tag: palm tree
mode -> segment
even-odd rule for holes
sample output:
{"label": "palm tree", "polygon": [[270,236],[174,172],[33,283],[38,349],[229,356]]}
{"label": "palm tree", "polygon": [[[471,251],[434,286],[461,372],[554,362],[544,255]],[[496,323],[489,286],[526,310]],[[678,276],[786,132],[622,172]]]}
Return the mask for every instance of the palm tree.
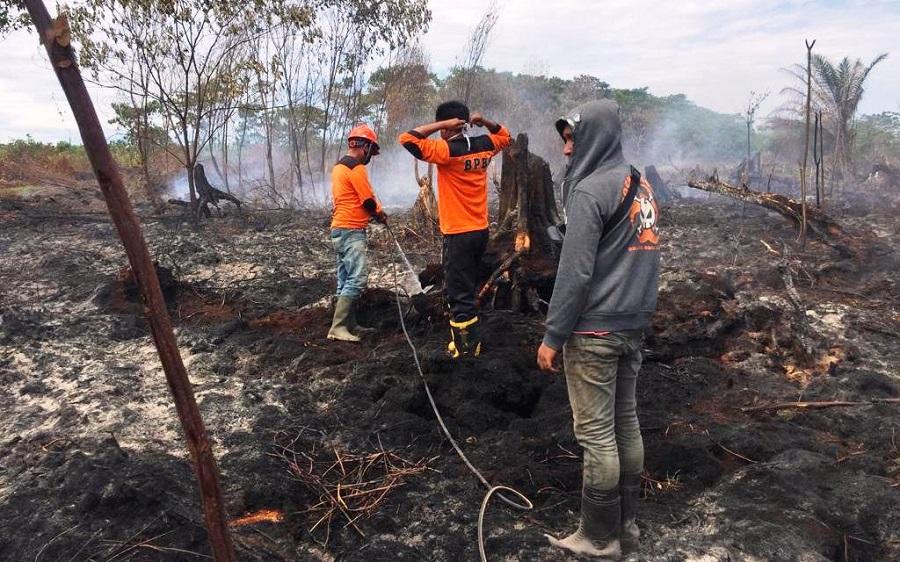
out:
{"label": "palm tree", "polygon": [[[832,179],[839,181],[844,178],[845,174],[853,171],[853,164],[851,155],[854,138],[854,121],[857,109],[864,92],[864,84],[871,70],[889,55],[881,53],[867,65],[859,59],[853,62],[846,56],[837,65],[821,55],[812,55],[811,66],[813,85],[813,102],[817,109],[822,111],[828,122],[834,139],[832,163]],[[796,64],[789,72],[801,80],[804,85],[802,94],[805,99],[806,68]],[[799,88],[787,88],[783,91],[797,93]]]}
{"label": "palm tree", "polygon": [[812,61],[813,76],[822,102],[822,110],[831,120],[835,137],[834,156],[832,163],[834,177],[841,179],[847,171],[853,172],[851,151],[855,135],[853,129],[855,115],[864,91],[864,84],[871,70],[887,57],[887,53],[882,53],[866,66],[859,58],[853,64],[846,56],[836,66],[823,56],[814,54]]}

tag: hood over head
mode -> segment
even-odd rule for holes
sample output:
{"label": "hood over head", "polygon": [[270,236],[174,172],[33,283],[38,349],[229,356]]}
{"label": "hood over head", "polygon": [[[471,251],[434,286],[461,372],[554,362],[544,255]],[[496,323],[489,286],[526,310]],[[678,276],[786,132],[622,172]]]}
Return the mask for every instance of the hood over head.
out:
{"label": "hood over head", "polygon": [[618,104],[610,100],[600,100],[586,103],[573,110],[569,116],[562,118],[556,122],[557,131],[562,135],[562,131],[567,125],[572,127],[574,142],[573,151],[563,179],[563,193],[564,201],[567,194],[575,184],[595,171],[609,169],[624,163],[621,138],[622,130]]}

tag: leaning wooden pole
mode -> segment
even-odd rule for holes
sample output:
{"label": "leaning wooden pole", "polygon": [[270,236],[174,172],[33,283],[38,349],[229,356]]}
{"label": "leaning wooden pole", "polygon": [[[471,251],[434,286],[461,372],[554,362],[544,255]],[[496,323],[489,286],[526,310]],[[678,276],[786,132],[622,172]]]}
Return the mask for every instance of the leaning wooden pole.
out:
{"label": "leaning wooden pole", "polygon": [[94,107],[77,66],[70,42],[70,31],[66,17],[51,18],[42,0],[25,0],[25,5],[36,28],[77,122],[85,149],[107,204],[110,215],[122,241],[143,300],[144,308],[183,430],[185,434],[199,484],[203,509],[213,557],[218,562],[234,562],[235,557],[220,488],[218,471],[206,431],[177,344],[156,273],[137,218],[124,187],[121,175],[110,151]]}

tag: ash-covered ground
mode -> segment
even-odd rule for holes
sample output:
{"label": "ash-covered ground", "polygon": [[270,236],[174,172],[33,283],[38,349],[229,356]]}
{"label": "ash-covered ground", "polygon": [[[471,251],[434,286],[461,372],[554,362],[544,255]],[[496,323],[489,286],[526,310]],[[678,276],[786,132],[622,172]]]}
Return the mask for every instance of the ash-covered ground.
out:
{"label": "ash-covered ground", "polygon": [[[638,389],[647,456],[641,516],[643,559],[658,561],[792,560],[851,561],[900,560],[900,434],[900,353],[900,224],[897,204],[836,213],[862,251],[848,259],[813,240],[801,248],[792,225],[761,209],[715,198],[678,202],[663,211],[664,264],[658,313],[646,341],[646,358]],[[441,435],[403,336],[391,295],[393,246],[380,228],[371,230],[371,287],[363,302],[360,319],[378,330],[359,345],[328,342],[333,263],[325,216],[259,212],[209,220],[196,230],[177,216],[144,218],[145,236],[162,269],[177,335],[220,466],[228,511],[235,518],[265,509],[283,513],[282,520],[234,526],[240,560],[448,561],[477,560],[476,519],[484,491]],[[124,253],[106,215],[56,203],[19,198],[0,201],[0,504],[0,560],[197,560],[209,556],[196,488],[177,418],[141,309],[129,284]],[[494,499],[486,516],[486,548],[490,560],[568,560],[548,547],[542,533],[568,533],[576,521],[580,489],[580,451],[573,437],[564,379],[538,372],[533,361],[543,318],[489,310],[486,354],[477,361],[455,364],[441,355],[447,335],[441,315],[411,312],[408,319],[439,407],[465,451],[491,482],[515,487],[534,501],[534,511],[517,513]],[[396,480],[369,512],[350,523],[340,511],[322,523],[321,490],[297,475],[297,466],[326,481],[338,460],[386,452],[419,468]],[[417,268],[439,260],[438,247],[405,230],[401,238]],[[789,408],[748,412],[746,408],[784,402],[836,400],[861,403],[813,410]]]}

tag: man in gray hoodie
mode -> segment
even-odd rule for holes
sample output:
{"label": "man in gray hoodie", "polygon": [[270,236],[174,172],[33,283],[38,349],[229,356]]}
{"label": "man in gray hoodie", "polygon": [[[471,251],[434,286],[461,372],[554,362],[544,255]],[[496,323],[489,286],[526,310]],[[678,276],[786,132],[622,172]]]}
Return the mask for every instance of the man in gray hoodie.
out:
{"label": "man in gray hoodie", "polygon": [[612,558],[637,551],[639,535],[636,512],[644,454],[636,410],[636,378],[642,362],[641,348],[644,332],[656,307],[660,263],[658,222],[658,209],[650,184],[641,179],[630,206],[617,214],[618,206],[625,204],[632,179],[622,154],[621,129],[617,103],[606,100],[584,104],[555,124],[565,144],[564,153],[569,159],[561,190],[567,223],[555,285],[546,321],[546,332],[537,357],[540,369],[558,373],[555,362],[561,349],[576,438],[584,450],[583,487],[579,528],[563,540],[548,536],[552,545],[580,554]]}

